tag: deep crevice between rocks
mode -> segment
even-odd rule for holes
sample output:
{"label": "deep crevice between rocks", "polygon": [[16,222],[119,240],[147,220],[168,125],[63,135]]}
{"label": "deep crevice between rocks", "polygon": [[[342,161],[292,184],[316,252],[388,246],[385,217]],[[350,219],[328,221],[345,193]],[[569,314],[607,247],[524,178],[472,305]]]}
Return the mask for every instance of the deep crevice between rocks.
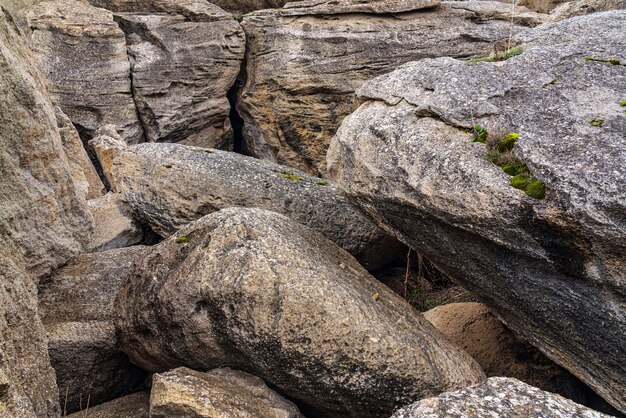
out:
{"label": "deep crevice between rocks", "polygon": [[88,156],[107,192],[112,190],[110,183],[107,178],[95,152],[89,144],[89,141],[95,138],[91,131],[79,124],[72,120],[72,123],[76,129],[78,133],[82,143],[83,147],[87,153]]}
{"label": "deep crevice between rocks", "polygon": [[[229,118],[233,132],[234,145],[233,152],[249,156],[247,149],[243,132],[245,123],[245,121],[238,111],[237,106],[241,89],[244,87],[247,81],[247,61],[245,56],[240,65],[240,71],[234,83],[228,91],[227,96],[230,106]],[[247,48],[247,39],[246,41],[246,50]]]}

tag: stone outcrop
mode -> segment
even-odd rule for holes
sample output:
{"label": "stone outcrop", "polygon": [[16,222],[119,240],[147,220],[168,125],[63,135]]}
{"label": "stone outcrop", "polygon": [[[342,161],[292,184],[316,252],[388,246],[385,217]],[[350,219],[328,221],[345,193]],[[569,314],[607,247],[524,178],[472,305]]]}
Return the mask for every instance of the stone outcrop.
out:
{"label": "stone outcrop", "polygon": [[232,15],[207,2],[195,0],[162,0],[147,2],[120,0],[90,0],[91,4],[104,7],[114,12],[116,20],[126,35],[128,52],[130,58],[134,98],[147,140],[153,142],[176,142],[229,149],[233,148],[233,134],[229,119],[230,105],[227,94],[239,73],[245,50],[245,37],[242,29]]}
{"label": "stone outcrop", "polygon": [[484,304],[474,302],[444,304],[422,314],[430,323],[450,340],[472,356],[479,364],[488,377],[511,377],[548,392],[557,393],[578,403],[587,405],[594,401],[588,398],[587,389],[581,382],[564,369],[553,362],[535,348],[509,330]]}
{"label": "stone outcrop", "polygon": [[291,0],[208,0],[221,8],[238,16],[257,10],[273,8],[278,8],[283,6]]}
{"label": "stone outcrop", "polygon": [[329,183],[276,164],[247,157],[238,154],[174,144],[144,144],[128,147],[122,141],[106,135],[102,135],[92,141],[104,171],[111,184],[129,204],[137,217],[162,236],[169,236],[188,223],[220,209],[236,206],[261,208],[284,214],[297,221],[316,230],[352,254],[369,269],[378,268],[404,251],[398,242],[380,229],[353,207],[351,203]]}
{"label": "stone outcrop", "polygon": [[31,43],[47,81],[53,97],[84,137],[92,137],[102,124],[113,124],[124,139],[131,144],[143,141],[143,131],[138,119],[131,88],[130,64],[127,53],[125,36],[113,18],[113,14],[107,10],[91,7],[85,2],[74,0],[43,1],[32,8],[27,15],[29,26],[32,31]]}
{"label": "stone outcrop", "polygon": [[225,364],[261,378],[285,395],[303,405],[302,412],[332,417],[387,417],[398,407],[419,399],[481,381],[485,374],[469,355],[450,343],[402,299],[371,276],[347,253],[314,231],[278,214],[258,209],[230,208],[207,216],[189,225],[167,240],[155,246],[132,268],[116,302],[116,326],[121,345],[133,362],[148,371],[159,372],[182,366],[205,371]]}
{"label": "stone outcrop", "polygon": [[576,0],[564,3],[555,8],[550,14],[548,18],[548,22],[556,22],[577,16],[587,15],[593,13],[614,10],[625,9],[626,7],[624,0]]}
{"label": "stone outcrop", "polygon": [[84,418],[86,413],[89,418],[150,418],[149,410],[150,392],[146,391],[125,396],[103,404],[94,407],[90,407],[88,411],[79,412],[68,415],[68,418]]}
{"label": "stone outcrop", "polygon": [[163,373],[154,375],[150,403],[151,418],[166,418],[182,416],[191,418],[212,417],[225,417],[229,416],[263,418],[303,418],[296,406],[283,398],[264,383],[261,379],[246,373],[226,368],[215,369],[205,373],[198,372],[184,367]]}
{"label": "stone outcrop", "polygon": [[[315,175],[326,172],[325,155],[331,139],[344,118],[359,107],[354,93],[364,82],[394,69],[400,64],[421,58],[446,56],[463,57],[488,54],[496,42],[509,37],[511,6],[496,2],[445,2],[434,8],[439,0],[369,1],[344,0],[339,2],[315,1],[293,3],[280,10],[256,12],[243,18],[242,24],[247,36],[247,81],[240,93],[237,108],[245,123],[243,129],[247,151],[252,155],[295,167]],[[533,21],[527,13],[519,13],[518,23],[538,24],[541,20],[536,13]],[[513,32],[520,30],[520,25],[514,24]]]}
{"label": "stone outcrop", "polygon": [[547,417],[562,418],[608,418],[609,416],[577,404],[558,395],[543,391],[511,378],[494,377],[489,379],[480,385],[455,392],[446,393],[435,398],[425,399],[410,406],[403,408],[395,413],[391,418],[447,418],[488,417],[499,416],[511,418],[543,418]]}
{"label": "stone outcrop", "polygon": [[[370,215],[483,300],[512,329],[593,388],[616,408],[626,411],[626,359],[625,265],[626,241],[626,178],[622,175],[626,162],[624,105],[626,68],[622,39],[626,10],[584,16],[527,31],[516,38],[526,52],[501,63],[472,63],[446,58],[413,62],[364,86],[359,92],[365,103],[343,123],[329,151],[329,170],[340,186]],[[509,165],[500,167],[487,159],[486,145],[471,140],[483,137],[492,147],[488,158],[510,157]],[[500,148],[510,132],[508,148]],[[476,129],[475,123],[491,134]],[[510,185],[526,188],[526,193]]]}
{"label": "stone outcrop", "polygon": [[69,413],[86,409],[87,405],[94,406],[131,392],[142,387],[146,373],[130,364],[127,357],[120,350],[115,333],[113,319],[113,303],[121,282],[134,262],[145,253],[146,247],[133,247],[77,257],[39,283],[39,303],[42,320],[48,334],[50,358],[56,373],[59,390],[59,402]]}
{"label": "stone outcrop", "polygon": [[122,198],[120,194],[111,192],[99,198],[88,201],[89,208],[94,218],[94,232],[90,243],[87,248],[89,252],[110,250],[117,248],[123,248],[142,243],[146,234],[141,224],[133,218],[131,208]]}

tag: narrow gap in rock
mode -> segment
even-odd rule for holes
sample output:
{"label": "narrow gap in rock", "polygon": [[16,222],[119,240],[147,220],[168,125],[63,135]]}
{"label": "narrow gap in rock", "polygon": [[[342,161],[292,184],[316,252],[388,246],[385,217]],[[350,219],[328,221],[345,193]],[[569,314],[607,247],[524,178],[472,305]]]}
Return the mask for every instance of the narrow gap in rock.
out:
{"label": "narrow gap in rock", "polygon": [[112,190],[111,186],[107,179],[105,175],[102,167],[94,151],[90,145],[89,147],[89,142],[93,137],[92,133],[87,129],[79,124],[72,122],[78,133],[84,148],[87,152],[88,156],[91,161],[107,192]]}
{"label": "narrow gap in rock", "polygon": [[238,94],[245,82],[238,77],[233,85],[227,93],[227,97],[230,103],[230,111],[229,118],[233,130],[234,140],[234,152],[241,154],[245,154],[245,144],[243,132],[244,120],[236,109]]}

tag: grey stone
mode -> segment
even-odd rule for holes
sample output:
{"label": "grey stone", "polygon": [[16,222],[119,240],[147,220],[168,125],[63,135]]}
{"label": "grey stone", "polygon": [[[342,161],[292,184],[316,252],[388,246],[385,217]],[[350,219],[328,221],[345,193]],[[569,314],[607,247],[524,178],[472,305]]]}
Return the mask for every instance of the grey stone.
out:
{"label": "grey stone", "polygon": [[169,236],[188,223],[212,212],[233,206],[256,207],[281,213],[316,230],[352,254],[369,269],[376,269],[405,251],[396,239],[389,236],[355,208],[332,184],[276,164],[232,153],[173,144],[144,144],[128,147],[120,140],[102,134],[92,142],[109,181],[131,207],[135,216],[162,236]]}
{"label": "grey stone", "polygon": [[133,218],[132,211],[130,207],[122,198],[120,194],[111,192],[99,198],[87,202],[95,221],[94,232],[90,243],[87,248],[88,251],[104,251],[119,248],[127,247],[141,243],[146,235],[144,229],[140,223]]}
{"label": "grey stone", "polygon": [[150,418],[149,409],[150,395],[149,391],[143,391],[122,397],[94,407],[90,407],[88,411],[80,412],[68,415],[68,418],[85,418],[85,413],[90,418]]}
{"label": "grey stone", "polygon": [[510,418],[601,418],[609,416],[577,404],[558,395],[543,391],[511,378],[494,377],[489,379],[480,385],[455,392],[446,393],[435,398],[425,399],[410,406],[403,408],[395,413],[391,418],[464,418],[468,417],[477,418],[505,417]]}
{"label": "grey stone", "polygon": [[[237,108],[245,122],[243,130],[247,150],[251,155],[295,167],[315,175],[326,174],[325,155],[331,139],[344,118],[357,109],[359,102],[354,93],[366,81],[395,69],[398,65],[421,58],[446,56],[463,57],[488,54],[497,43],[525,27],[515,24],[511,27],[511,8],[500,2],[443,2],[439,7],[427,9],[421,7],[436,5],[438,1],[418,1],[364,2],[360,1],[324,2],[316,1],[306,8],[295,2],[286,8],[272,11],[260,11],[244,17],[242,24],[247,36],[246,70],[247,80],[240,93]],[[542,20],[538,15],[534,20],[527,11],[517,22],[536,25]],[[401,13],[380,13],[394,8],[412,10]],[[349,13],[353,10],[370,12]]]}
{"label": "grey stone", "polygon": [[558,6],[553,10],[551,12],[548,18],[548,22],[556,22],[577,16],[606,11],[622,9],[626,9],[626,3],[622,0],[578,0],[574,1],[569,1]]}
{"label": "grey stone", "polygon": [[[514,42],[524,42],[525,53],[500,63],[472,63],[446,58],[413,62],[364,86],[359,92],[366,102],[343,123],[328,153],[329,169],[339,185],[372,216],[472,292],[480,296],[507,325],[590,386],[617,408],[626,411],[626,362],[626,314],[625,310],[626,198],[626,162],[624,100],[626,96],[626,58],[623,46],[626,11],[613,11],[574,18],[521,33]],[[495,134],[519,133],[513,152],[547,188],[546,200],[534,199],[509,185],[511,177],[487,159],[484,144],[472,143],[469,131],[476,122]]]}
{"label": "grey stone", "polygon": [[285,399],[268,387],[261,379],[246,373],[226,368],[214,369],[207,373],[203,373],[182,367],[171,371],[154,375],[151,393],[150,410],[151,418],[167,418],[181,416],[192,418],[209,417],[243,417],[266,418],[304,418],[295,405]]}
{"label": "grey stone", "polygon": [[258,209],[230,208],[207,216],[183,228],[174,236],[155,246],[130,271],[116,301],[116,328],[122,346],[133,362],[149,371],[161,372],[181,365],[202,371],[226,365],[258,376],[291,399],[304,404],[303,412],[332,417],[387,417],[396,408],[418,399],[480,382],[485,376],[471,357],[445,339],[405,301],[375,279],[347,253],[314,231],[278,214]]}
{"label": "grey stone", "polygon": [[88,254],[78,257],[39,283],[39,304],[42,320],[48,334],[50,359],[56,372],[59,394],[58,401],[68,413],[86,409],[88,404],[93,406],[127,394],[141,387],[147,374],[130,363],[127,357],[120,350],[113,321],[113,304],[121,282],[131,267],[146,251],[146,247],[134,247],[93,254]]}

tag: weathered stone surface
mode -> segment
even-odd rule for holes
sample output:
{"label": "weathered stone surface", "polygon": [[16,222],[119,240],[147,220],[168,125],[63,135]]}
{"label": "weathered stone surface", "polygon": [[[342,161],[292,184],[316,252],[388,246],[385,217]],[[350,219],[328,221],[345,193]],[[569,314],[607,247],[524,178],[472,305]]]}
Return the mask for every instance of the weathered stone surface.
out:
{"label": "weathered stone surface", "polygon": [[284,214],[297,221],[316,230],[352,254],[369,269],[375,269],[397,256],[402,249],[400,244],[380,229],[353,207],[351,203],[330,184],[270,162],[258,160],[237,154],[191,147],[175,144],[144,144],[128,147],[118,139],[103,135],[92,141],[108,180],[131,206],[136,217],[152,227],[154,231],[163,236],[169,236],[188,223],[220,209],[236,206],[261,208]]}
{"label": "weathered stone surface", "polygon": [[88,399],[92,406],[129,393],[141,387],[145,378],[145,372],[130,364],[127,357],[120,350],[115,333],[112,308],[120,283],[129,269],[146,251],[146,247],[135,247],[93,254],[81,255],[42,281],[39,286],[39,303],[42,320],[48,333],[50,358],[56,373],[59,390],[59,401],[69,413],[86,408]]}
{"label": "weathered stone surface", "polygon": [[174,236],[152,248],[132,269],[116,300],[116,327],[123,349],[135,363],[150,371],[159,372],[180,366],[208,370],[225,364],[258,376],[290,398],[305,405],[304,414],[311,410],[328,417],[385,417],[396,408],[409,402],[483,380],[483,372],[469,355],[447,341],[405,301],[368,274],[350,255],[314,231],[278,214],[258,209],[230,208],[207,216],[185,227]]}
{"label": "weathered stone surface", "polygon": [[68,160],[72,179],[78,194],[85,199],[94,199],[98,198],[106,193],[105,188],[95,169],[84,147],[78,132],[69,119],[58,106],[54,108],[56,112],[57,125],[65,152]]}
{"label": "weathered stone surface", "polygon": [[85,201],[73,183],[70,167],[57,126],[55,111],[50,101],[43,78],[37,68],[37,63],[12,18],[2,10],[0,14],[0,180],[0,234],[4,240],[14,241],[25,256],[29,273],[39,276],[60,265],[79,252],[88,241],[91,230],[91,221]]}
{"label": "weathered stone surface", "polygon": [[[90,418],[149,418],[149,409],[150,395],[149,391],[143,391],[123,397],[114,400],[95,407],[90,407],[87,416]],[[84,418],[85,412],[78,412],[67,416],[69,418]]]}
{"label": "weathered stone surface", "polygon": [[239,72],[245,51],[245,37],[242,29],[232,15],[205,1],[191,0],[162,0],[146,2],[123,0],[89,0],[92,4],[112,10],[115,14],[115,18],[126,35],[128,51],[130,58],[134,98],[147,140],[153,142],[176,142],[228,149],[233,148],[233,134],[229,120],[230,106],[226,93],[232,87]]}
{"label": "weathered stone surface", "polygon": [[125,36],[113,19],[113,14],[103,9],[91,7],[84,2],[73,0],[43,1],[32,8],[27,15],[29,26],[32,30],[31,43],[55,100],[83,135],[91,137],[102,124],[114,124],[121,136],[130,143],[136,143],[143,140],[143,132],[137,116],[131,90],[130,65],[127,54]]}
{"label": "weathered stone surface", "polygon": [[[442,0],[371,0],[367,1],[357,0],[306,0],[287,3],[279,12],[281,16],[318,15],[353,14],[363,13],[380,14],[409,12],[438,6]],[[261,11],[254,15],[267,14],[274,14],[274,11]]]}
{"label": "weathered stone surface", "polygon": [[240,15],[251,12],[256,10],[281,7],[290,1],[288,0],[207,0],[223,9],[237,15]]}
{"label": "weathered stone surface", "polygon": [[[364,82],[394,69],[400,64],[421,58],[442,56],[465,57],[490,53],[494,43],[510,36],[510,6],[497,2],[444,2],[439,8],[396,14],[375,14],[397,4],[413,4],[415,8],[436,2],[408,1],[394,2],[351,2],[353,10],[372,9],[372,13],[348,13],[349,8],[338,8],[345,14],[331,15],[335,2],[314,2],[322,5],[307,9],[294,7],[274,11],[260,12],[245,17],[242,24],[247,36],[247,81],[240,94],[237,107],[245,122],[244,133],[247,150],[252,155],[296,167],[316,175],[326,172],[325,162],[326,150],[341,121],[359,106],[354,93]],[[520,26],[514,24],[513,32],[520,30]],[[501,13],[494,17],[495,10]]]}
{"label": "weathered stone surface", "polygon": [[[54,372],[51,366],[47,350],[46,335],[37,312],[37,291],[32,279],[26,272],[26,265],[18,250],[4,232],[0,229],[0,405],[0,416],[10,418],[14,417],[27,418],[55,417],[59,415],[59,406],[56,400],[58,396]],[[6,23],[6,17],[0,8],[0,47],[4,47],[3,38]],[[5,74],[0,71],[0,78]]]}
{"label": "weathered stone surface", "polygon": [[484,304],[472,302],[441,305],[424,313],[424,317],[438,330],[474,358],[482,368],[488,377],[511,377],[548,392],[557,393],[580,404],[587,404],[591,401],[586,394],[587,390],[584,385],[563,368],[557,365],[535,348],[509,330]]}
{"label": "weathered stone surface", "polygon": [[[368,101],[344,122],[329,151],[329,169],[343,189],[371,215],[475,294],[479,295],[508,326],[589,385],[614,406],[626,412],[626,345],[625,279],[626,229],[626,177],[622,175],[626,162],[624,99],[626,95],[626,65],[613,65],[608,59],[626,60],[623,45],[626,10],[582,16],[522,33],[517,41],[525,42],[525,53],[501,63],[469,63],[448,58],[413,62],[364,86],[359,92]],[[546,200],[534,199],[509,185],[511,177],[485,158],[485,145],[472,142],[467,130],[478,122],[489,131],[520,134],[513,151],[547,187]]]}
{"label": "weathered stone surface", "polygon": [[127,247],[141,243],[143,241],[145,234],[143,227],[133,218],[131,208],[122,198],[120,194],[111,192],[97,199],[88,201],[89,208],[95,220],[95,224],[94,233],[91,241],[87,249],[90,251],[104,251],[119,248]]}
{"label": "weathered stone surface", "polygon": [[622,0],[577,0],[575,1],[570,1],[560,5],[551,12],[548,18],[548,22],[556,22],[567,19],[572,17],[585,15],[599,12],[622,9],[626,8],[626,3]]}
{"label": "weathered stone surface", "polygon": [[205,373],[198,372],[184,367],[163,373],[154,375],[150,403],[151,418],[167,418],[181,416],[192,418],[209,417],[243,417],[266,418],[303,418],[296,406],[283,398],[269,387],[259,378],[243,372],[225,368],[215,369]]}
{"label": "weathered stone surface", "polygon": [[[520,0],[517,4],[519,5],[540,13],[548,13],[561,4],[566,3],[570,0]],[[509,1],[505,0],[506,3],[509,3],[509,7],[511,7]]]}
{"label": "weathered stone surface", "polygon": [[494,377],[477,386],[471,387],[460,391],[443,394],[435,398],[425,399],[410,406],[403,408],[395,413],[391,418],[463,418],[468,417],[485,418],[490,417],[527,418],[601,418],[609,416],[577,404],[558,395],[543,391],[511,378]]}

